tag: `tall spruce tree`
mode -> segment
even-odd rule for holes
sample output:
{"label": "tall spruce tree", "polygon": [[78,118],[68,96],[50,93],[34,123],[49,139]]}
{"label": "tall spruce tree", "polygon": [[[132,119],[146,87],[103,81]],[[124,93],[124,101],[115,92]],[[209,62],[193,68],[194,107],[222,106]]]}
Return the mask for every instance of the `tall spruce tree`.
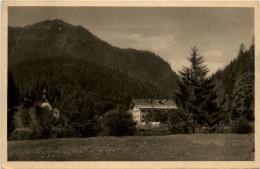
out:
{"label": "tall spruce tree", "polygon": [[207,69],[206,65],[203,64],[205,60],[204,60],[203,56],[199,56],[198,50],[195,46],[190,49],[192,50],[191,55],[188,59],[192,65],[189,67],[185,67],[179,72],[180,76],[180,81],[178,81],[178,85],[179,91],[176,95],[176,100],[179,107],[183,109],[192,116],[192,132],[195,133],[195,126],[202,126],[206,124],[212,126],[217,123],[217,104],[213,102],[216,97],[213,91],[214,86],[210,80],[206,78],[206,76],[209,70]]}
{"label": "tall spruce tree", "polygon": [[204,88],[203,96],[204,101],[202,103],[200,107],[200,109],[202,116],[205,121],[203,121],[205,125],[207,125],[210,129],[211,132],[213,132],[216,130],[218,122],[222,120],[223,120],[223,115],[218,106],[217,101],[217,95],[215,91],[214,90],[215,85],[213,83],[212,79],[206,79],[204,85],[203,84]]}

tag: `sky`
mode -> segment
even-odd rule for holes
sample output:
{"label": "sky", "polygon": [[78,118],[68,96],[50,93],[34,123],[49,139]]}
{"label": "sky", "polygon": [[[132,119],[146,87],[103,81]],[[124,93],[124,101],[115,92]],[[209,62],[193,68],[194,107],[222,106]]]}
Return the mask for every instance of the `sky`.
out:
{"label": "sky", "polygon": [[210,71],[209,75],[226,66],[232,60],[237,57],[238,51],[241,43],[244,43],[247,49],[250,47],[254,33],[254,9],[243,7],[9,7],[8,12],[8,26],[25,26],[46,20],[59,19],[73,25],[80,25],[87,29],[98,37],[114,46],[122,48],[131,48],[151,51],[158,55],[170,64],[172,69],[177,72],[185,66],[189,66],[190,64],[187,59],[190,55],[192,45],[197,47],[200,55],[204,56],[205,63]]}

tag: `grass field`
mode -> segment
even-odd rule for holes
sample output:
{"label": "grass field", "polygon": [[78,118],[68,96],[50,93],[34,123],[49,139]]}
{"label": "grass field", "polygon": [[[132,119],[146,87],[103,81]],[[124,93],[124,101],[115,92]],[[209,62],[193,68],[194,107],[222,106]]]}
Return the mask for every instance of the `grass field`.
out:
{"label": "grass field", "polygon": [[199,161],[203,160],[208,161],[241,161],[254,160],[254,153],[252,149],[254,146],[254,134],[246,134],[242,135],[234,134],[196,134],[192,135],[180,135],[158,136],[137,136],[115,137],[103,137],[81,138],[65,138],[59,139],[37,140],[13,141],[8,141],[8,160],[21,161]]}

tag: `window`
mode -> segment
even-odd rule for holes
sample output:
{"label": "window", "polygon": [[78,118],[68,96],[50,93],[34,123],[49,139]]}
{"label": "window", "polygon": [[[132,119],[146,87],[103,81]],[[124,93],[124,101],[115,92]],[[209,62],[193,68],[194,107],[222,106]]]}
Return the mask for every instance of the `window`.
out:
{"label": "window", "polygon": [[143,110],[140,111],[145,112],[144,108]]}
{"label": "window", "polygon": [[148,112],[151,112],[151,110],[148,110]]}

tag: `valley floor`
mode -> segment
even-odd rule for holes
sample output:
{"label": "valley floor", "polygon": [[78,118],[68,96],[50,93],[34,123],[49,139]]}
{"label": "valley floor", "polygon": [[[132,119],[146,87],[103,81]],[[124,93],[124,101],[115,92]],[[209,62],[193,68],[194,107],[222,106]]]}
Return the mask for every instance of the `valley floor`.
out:
{"label": "valley floor", "polygon": [[158,136],[142,136],[108,137],[74,138],[51,139],[41,140],[8,141],[8,160],[13,161],[205,161],[243,161],[254,160],[254,154],[253,150],[254,144],[254,134],[245,134],[241,135],[237,134],[194,134],[192,135],[180,135]]}

